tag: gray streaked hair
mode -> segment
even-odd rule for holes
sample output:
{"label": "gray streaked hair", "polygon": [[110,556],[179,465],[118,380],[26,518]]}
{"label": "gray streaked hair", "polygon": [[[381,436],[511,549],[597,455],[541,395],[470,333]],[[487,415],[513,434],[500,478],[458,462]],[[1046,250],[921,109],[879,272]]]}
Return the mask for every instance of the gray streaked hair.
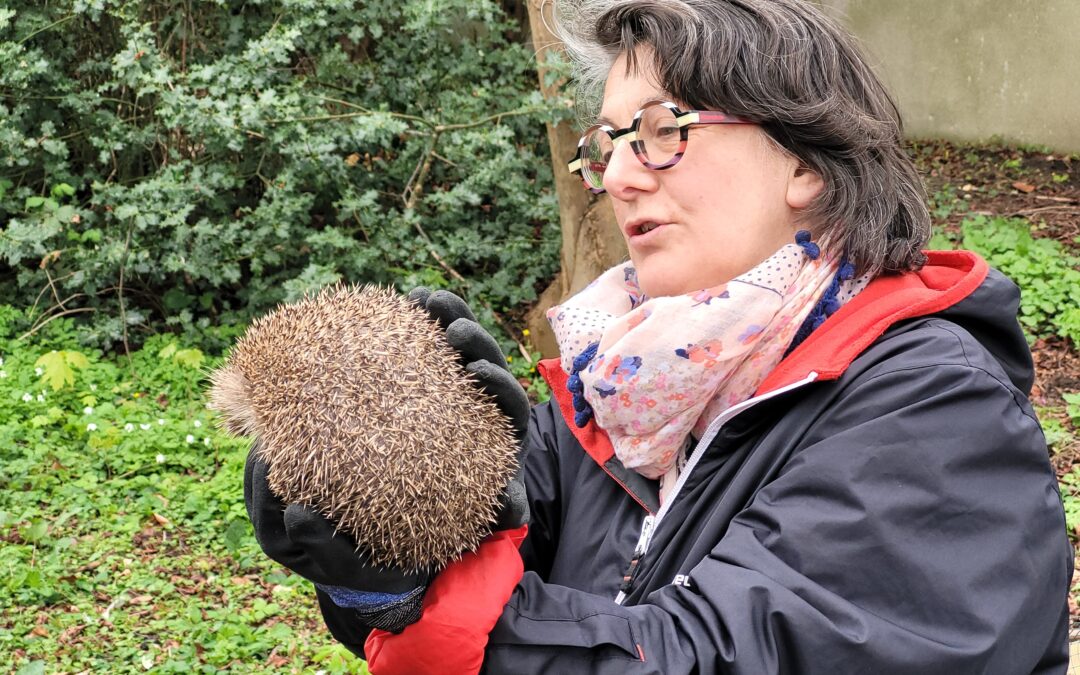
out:
{"label": "gray streaked hair", "polygon": [[[562,40],[574,65],[580,110],[595,116],[609,70],[620,54],[628,54],[627,70],[654,70],[661,86],[679,103],[698,109],[720,110],[756,122],[774,142],[823,178],[826,187],[801,217],[819,237],[830,243],[840,242],[860,273],[896,272],[921,268],[931,228],[924,187],[903,143],[902,123],[896,104],[867,63],[853,37],[808,0],[555,0],[555,34]],[[641,64],[639,46],[651,48],[652,62]]]}

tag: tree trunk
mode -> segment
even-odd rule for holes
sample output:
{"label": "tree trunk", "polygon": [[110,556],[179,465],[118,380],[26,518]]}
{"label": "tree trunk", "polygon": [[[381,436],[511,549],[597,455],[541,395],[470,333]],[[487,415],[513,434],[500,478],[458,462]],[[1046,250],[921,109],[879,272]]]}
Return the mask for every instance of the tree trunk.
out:
{"label": "tree trunk", "polygon": [[[547,310],[583,288],[607,269],[627,258],[627,251],[606,194],[597,199],[582,186],[580,178],[567,172],[566,165],[576,151],[579,131],[570,121],[547,127],[560,212],[560,223],[562,235],[561,270],[549,287],[542,293],[537,304],[526,317],[533,349],[539,349],[544,357],[556,356],[558,352],[554,337],[545,316]],[[528,0],[528,14],[541,91],[546,98],[559,97],[560,82],[550,87],[546,86],[546,59],[550,49],[560,49],[560,44],[548,29],[552,4],[550,0]]]}

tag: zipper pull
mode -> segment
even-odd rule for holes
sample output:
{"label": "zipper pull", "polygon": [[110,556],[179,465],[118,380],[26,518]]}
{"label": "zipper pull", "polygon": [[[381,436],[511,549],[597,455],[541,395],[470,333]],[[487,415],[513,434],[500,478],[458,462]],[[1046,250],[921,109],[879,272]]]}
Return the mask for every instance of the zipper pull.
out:
{"label": "zipper pull", "polygon": [[623,575],[619,592],[615,600],[616,604],[621,604],[632,587],[633,582],[640,560],[647,551],[653,534],[656,518],[650,513],[643,521],[639,538],[632,557]]}
{"label": "zipper pull", "polygon": [[634,553],[634,558],[639,558],[647,552],[652,536],[656,519],[651,513],[644,518],[639,537]]}

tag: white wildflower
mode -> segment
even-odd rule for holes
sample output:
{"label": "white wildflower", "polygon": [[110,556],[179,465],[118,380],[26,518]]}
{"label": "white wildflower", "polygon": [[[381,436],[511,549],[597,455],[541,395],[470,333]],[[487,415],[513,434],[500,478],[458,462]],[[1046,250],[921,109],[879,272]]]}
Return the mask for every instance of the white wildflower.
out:
{"label": "white wildflower", "polygon": [[196,419],[193,423],[194,427],[198,428],[202,426],[202,422],[200,420]]}
{"label": "white wildflower", "polygon": [[189,434],[188,434],[185,439],[188,444],[192,443],[195,441],[195,437],[193,435]]}
{"label": "white wildflower", "polygon": [[162,418],[158,418],[157,423],[160,427],[161,426],[165,424],[165,420]]}
{"label": "white wildflower", "polygon": [[33,399],[33,395],[29,393],[25,393],[22,397],[23,402],[31,402]]}
{"label": "white wildflower", "polygon": [[91,423],[87,424],[86,429],[88,431],[96,431],[98,426],[94,423]]}
{"label": "white wildflower", "polygon": [[140,423],[139,428],[144,431],[151,429],[151,424],[147,423]]}
{"label": "white wildflower", "polygon": [[97,389],[97,385],[95,384],[90,384],[90,387],[89,387],[91,391],[96,391]]}
{"label": "white wildflower", "polygon": [[42,375],[44,371],[41,367],[37,367],[36,369],[35,367],[35,373],[38,377]]}
{"label": "white wildflower", "polygon": [[211,441],[209,437],[204,437],[203,439],[203,443],[204,445],[209,447],[211,445]]}
{"label": "white wildflower", "polygon": [[2,366],[4,362],[4,360],[1,356],[0,358],[0,366]]}
{"label": "white wildflower", "polygon": [[83,414],[88,416],[93,414],[94,412],[94,408],[90,406],[88,406],[83,409]]}
{"label": "white wildflower", "polygon": [[9,375],[4,370],[0,370],[0,379],[5,378]]}
{"label": "white wildflower", "polygon": [[38,402],[43,402],[45,401],[45,397],[44,393],[39,393],[36,398]]}
{"label": "white wildflower", "polygon": [[157,454],[156,457],[156,461],[158,464],[162,464],[166,462],[166,457],[162,454]]}
{"label": "white wildflower", "polygon": [[135,426],[131,423],[126,423],[124,426],[124,431],[129,433],[133,431]]}

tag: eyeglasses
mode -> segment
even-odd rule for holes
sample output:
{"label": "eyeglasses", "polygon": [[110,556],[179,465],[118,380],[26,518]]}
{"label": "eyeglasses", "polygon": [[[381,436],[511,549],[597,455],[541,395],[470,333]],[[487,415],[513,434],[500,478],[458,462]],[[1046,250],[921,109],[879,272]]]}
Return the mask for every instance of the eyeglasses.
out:
{"label": "eyeglasses", "polygon": [[682,157],[687,147],[689,127],[693,125],[724,124],[750,124],[754,123],[717,111],[681,110],[672,102],[654,101],[647,104],[635,113],[630,127],[617,130],[608,125],[598,124],[587,129],[579,139],[576,157],[567,164],[570,173],[579,173],[587,189],[596,194],[604,193],[603,178],[610,158],[615,148],[616,141],[627,140],[639,161],[650,170],[671,169]]}

